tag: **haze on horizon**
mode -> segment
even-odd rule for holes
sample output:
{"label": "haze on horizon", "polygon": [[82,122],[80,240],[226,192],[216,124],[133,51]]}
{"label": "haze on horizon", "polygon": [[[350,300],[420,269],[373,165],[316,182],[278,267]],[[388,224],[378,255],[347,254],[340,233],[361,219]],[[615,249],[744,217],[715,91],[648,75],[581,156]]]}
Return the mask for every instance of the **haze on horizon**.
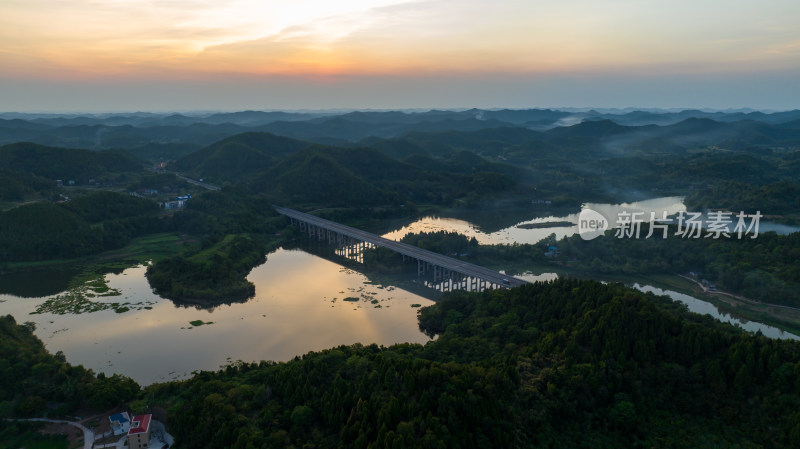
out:
{"label": "haze on horizon", "polygon": [[472,0],[351,0],[332,2],[317,0],[232,0],[224,3],[205,0],[10,0],[0,3],[0,111],[154,111],[266,109],[526,107],[663,107],[794,109],[800,96],[800,3],[793,0],[715,2],[708,0],[639,1],[631,0],[545,2],[526,0],[502,0],[490,3]]}

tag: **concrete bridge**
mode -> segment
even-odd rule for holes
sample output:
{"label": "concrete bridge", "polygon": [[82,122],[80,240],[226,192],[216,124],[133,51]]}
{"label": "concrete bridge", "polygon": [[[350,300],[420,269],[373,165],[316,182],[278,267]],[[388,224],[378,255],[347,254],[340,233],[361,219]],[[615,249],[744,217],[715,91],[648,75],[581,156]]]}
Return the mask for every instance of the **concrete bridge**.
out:
{"label": "concrete bridge", "polygon": [[366,248],[381,247],[389,249],[402,255],[404,260],[415,260],[417,264],[417,272],[419,276],[432,276],[433,282],[430,286],[445,291],[460,289],[475,291],[496,288],[512,288],[529,282],[481,266],[469,263],[410,245],[392,240],[364,231],[298,211],[273,205],[278,213],[290,218],[293,225],[297,226],[311,237],[326,241],[339,248],[340,254],[348,258],[363,261],[361,255]]}

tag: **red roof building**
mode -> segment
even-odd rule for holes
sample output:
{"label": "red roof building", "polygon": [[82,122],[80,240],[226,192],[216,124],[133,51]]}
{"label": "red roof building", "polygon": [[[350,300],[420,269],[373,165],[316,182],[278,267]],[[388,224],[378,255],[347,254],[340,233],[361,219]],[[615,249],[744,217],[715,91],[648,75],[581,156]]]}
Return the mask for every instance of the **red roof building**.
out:
{"label": "red roof building", "polygon": [[145,415],[136,415],[131,420],[130,429],[128,432],[128,443],[129,449],[140,449],[147,448],[149,445],[151,414]]}

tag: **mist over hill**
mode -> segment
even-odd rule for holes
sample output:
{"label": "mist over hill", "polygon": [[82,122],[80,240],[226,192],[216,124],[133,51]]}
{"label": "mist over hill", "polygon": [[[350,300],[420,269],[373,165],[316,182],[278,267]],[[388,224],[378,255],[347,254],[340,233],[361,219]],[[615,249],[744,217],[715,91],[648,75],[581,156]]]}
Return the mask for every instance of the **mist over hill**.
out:
{"label": "mist over hill", "polygon": [[[768,113],[757,111],[712,112],[696,110],[672,111],[643,110],[623,111],[572,111],[547,109],[505,110],[470,109],[466,110],[394,111],[314,112],[247,111],[227,113],[191,114],[162,114],[144,113],[63,115],[43,114],[0,113],[0,144],[28,141],[46,145],[91,149],[125,148],[134,149],[154,144],[187,144],[206,146],[230,136],[246,132],[265,132],[311,142],[340,145],[375,138],[398,138],[416,133],[465,132],[502,128],[518,128],[522,130],[543,131],[589,122],[610,121],[620,126],[635,127],[654,125],[665,127],[693,119],[697,129],[689,130],[692,135],[708,133],[714,124],[732,124],[732,128],[723,127],[726,135],[737,134],[730,129],[748,128],[753,139],[760,136],[779,141],[786,135],[780,133],[797,129],[790,123],[800,120],[799,110]],[[619,129],[621,134],[628,134],[634,130]],[[647,129],[637,129],[638,134]]]}
{"label": "mist over hill", "polygon": [[[106,159],[112,154],[138,161],[166,162],[168,170],[222,185],[226,183],[246,185],[246,189],[285,203],[295,200],[307,205],[325,206],[333,187],[347,190],[337,200],[353,199],[363,205],[416,203],[451,204],[458,201],[501,197],[518,199],[545,198],[557,205],[574,206],[586,201],[627,201],[667,194],[688,196],[689,204],[707,206],[718,199],[719,207],[736,209],[744,204],[732,199],[746,196],[746,191],[783,182],[790,186],[765,190],[770,192],[791,191],[797,183],[797,153],[800,146],[800,110],[767,113],[758,111],[644,110],[497,110],[473,109],[465,110],[310,112],[247,111],[230,113],[176,114],[143,113],[86,115],[0,114],[0,142],[32,142],[26,144],[100,151]],[[30,176],[58,179],[67,175],[44,171],[55,158],[34,169],[6,163],[5,197],[21,198],[24,191],[43,191]],[[734,182],[735,192],[720,193],[720,182]],[[104,171],[86,164],[84,177]]]}

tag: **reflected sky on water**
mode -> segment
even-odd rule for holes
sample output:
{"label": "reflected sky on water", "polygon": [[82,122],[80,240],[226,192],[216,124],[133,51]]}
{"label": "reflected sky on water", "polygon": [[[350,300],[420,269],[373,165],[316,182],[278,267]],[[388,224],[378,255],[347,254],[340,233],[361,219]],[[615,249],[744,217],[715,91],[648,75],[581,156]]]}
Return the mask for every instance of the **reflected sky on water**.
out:
{"label": "reflected sky on water", "polygon": [[[531,206],[529,214],[531,218],[517,221],[522,214],[519,210],[506,214],[516,220],[498,230],[487,232],[478,225],[464,219],[438,216],[426,216],[384,234],[384,237],[394,240],[399,240],[408,233],[454,231],[469,237],[475,237],[480,244],[531,244],[539,242],[552,234],[558,239],[576,234],[579,213],[575,213],[557,216],[551,215],[543,217],[536,216],[539,212]],[[581,206],[599,212],[613,224],[617,222],[620,212],[635,213],[642,212],[641,219],[648,223],[652,211],[656,219],[661,218],[664,211],[669,217],[687,209],[681,196],[672,196],[627,203],[586,203]],[[761,219],[758,232],[772,231],[782,234],[786,234],[799,231],[800,227],[774,223]]]}
{"label": "reflected sky on water", "polygon": [[[267,261],[249,274],[248,279],[256,285],[256,297],[244,303],[222,305],[210,310],[178,306],[152,293],[144,274],[146,267],[129,268],[120,274],[107,275],[109,287],[119,289],[123,296],[102,299],[106,301],[129,302],[143,307],[150,301],[152,309],[133,310],[119,314],[111,310],[75,315],[28,315],[46,298],[24,298],[0,294],[0,313],[13,315],[18,323],[32,321],[37,324],[37,333],[50,352],[63,351],[72,364],[81,364],[98,372],[126,374],[143,384],[189,376],[193,370],[214,370],[231,361],[287,360],[307,352],[352,343],[388,345],[401,342],[423,343],[429,340],[418,328],[415,304],[430,305],[432,301],[398,288],[372,284],[364,275],[302,251],[281,249],[269,255]],[[189,323],[195,320],[214,323],[196,327]]]}

